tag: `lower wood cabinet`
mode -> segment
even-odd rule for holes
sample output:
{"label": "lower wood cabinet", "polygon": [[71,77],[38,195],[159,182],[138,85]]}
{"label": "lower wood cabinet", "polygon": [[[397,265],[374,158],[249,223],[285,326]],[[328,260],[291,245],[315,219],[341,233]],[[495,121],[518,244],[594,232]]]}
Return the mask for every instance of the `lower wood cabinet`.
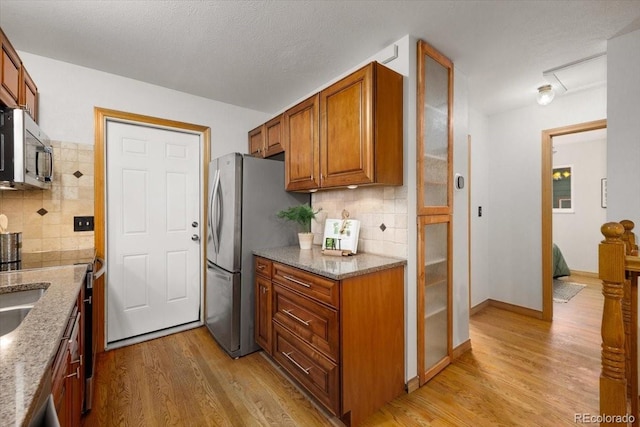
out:
{"label": "lower wood cabinet", "polygon": [[339,417],[348,425],[358,425],[383,405],[404,392],[404,272],[402,266],[390,268],[361,275],[335,280],[261,257],[256,256],[256,342],[294,379],[331,413]]}
{"label": "lower wood cabinet", "polygon": [[255,296],[256,312],[254,317],[255,327],[255,339],[258,345],[270,354],[272,353],[271,310],[271,304],[272,286],[270,278],[257,275],[255,277]]}
{"label": "lower wood cabinet", "polygon": [[83,308],[84,293],[81,289],[76,303],[71,313],[52,366],[52,394],[55,408],[60,422],[60,426],[64,427],[68,426],[73,427],[80,426],[83,403],[84,389],[83,346],[84,327]]}

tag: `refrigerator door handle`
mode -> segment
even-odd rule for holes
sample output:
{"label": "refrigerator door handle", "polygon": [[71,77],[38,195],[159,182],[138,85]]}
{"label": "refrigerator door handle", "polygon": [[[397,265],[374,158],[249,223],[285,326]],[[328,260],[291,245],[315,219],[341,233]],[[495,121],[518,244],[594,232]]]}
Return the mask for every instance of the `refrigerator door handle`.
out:
{"label": "refrigerator door handle", "polygon": [[[209,216],[208,220],[210,229],[212,230],[214,247],[216,253],[219,253],[219,238],[218,233],[219,229],[218,224],[219,213],[217,209],[217,202],[219,190],[220,180],[220,172],[221,171],[217,170],[214,180],[214,186],[210,202]],[[215,214],[216,219],[216,223],[214,225],[213,220]]]}

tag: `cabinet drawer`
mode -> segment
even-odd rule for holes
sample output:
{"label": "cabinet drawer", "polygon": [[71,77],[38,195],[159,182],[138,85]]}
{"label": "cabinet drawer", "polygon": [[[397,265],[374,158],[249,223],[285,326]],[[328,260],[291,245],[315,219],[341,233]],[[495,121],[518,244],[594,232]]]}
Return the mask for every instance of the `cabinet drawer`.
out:
{"label": "cabinet drawer", "polygon": [[289,329],[296,335],[335,361],[338,360],[339,337],[338,320],[338,315],[337,311],[291,291],[278,284],[274,284],[273,319]]}
{"label": "cabinet drawer", "polygon": [[287,287],[317,300],[338,308],[339,296],[339,287],[335,281],[291,267],[277,263],[273,263],[273,280]]}
{"label": "cabinet drawer", "polygon": [[339,415],[339,370],[337,365],[327,358],[296,337],[284,328],[274,322],[274,358],[333,414]]}
{"label": "cabinet drawer", "polygon": [[255,257],[255,272],[265,277],[270,279],[272,276],[272,262],[267,259],[259,257]]}

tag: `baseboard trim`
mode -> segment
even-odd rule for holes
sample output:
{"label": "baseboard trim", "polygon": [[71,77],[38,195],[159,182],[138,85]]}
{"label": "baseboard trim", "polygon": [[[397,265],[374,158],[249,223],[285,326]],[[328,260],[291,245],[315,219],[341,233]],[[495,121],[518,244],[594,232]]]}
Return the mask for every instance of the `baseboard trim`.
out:
{"label": "baseboard trim", "polygon": [[481,311],[485,308],[489,306],[490,306],[490,300],[488,299],[470,308],[470,316],[472,316]]}
{"label": "baseboard trim", "polygon": [[458,346],[453,349],[452,354],[452,359],[455,360],[459,358],[461,356],[468,351],[472,349],[471,340],[469,339],[464,342]]}
{"label": "baseboard trim", "polygon": [[420,387],[419,383],[419,379],[417,376],[408,380],[406,384],[406,389],[407,393],[411,393],[415,391]]}
{"label": "baseboard trim", "polygon": [[599,273],[590,272],[577,270],[570,270],[570,274],[573,275],[575,275],[593,278],[599,279]]}
{"label": "baseboard trim", "polygon": [[519,314],[539,319],[543,319],[543,315],[542,311],[540,311],[508,303],[491,299],[489,299],[491,307],[494,307]]}

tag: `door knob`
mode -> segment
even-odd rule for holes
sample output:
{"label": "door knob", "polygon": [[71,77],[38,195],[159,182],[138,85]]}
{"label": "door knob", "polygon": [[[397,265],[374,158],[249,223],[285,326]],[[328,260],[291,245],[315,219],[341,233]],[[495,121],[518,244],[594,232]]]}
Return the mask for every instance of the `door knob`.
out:
{"label": "door knob", "polygon": [[194,241],[199,241],[200,239],[200,238],[197,234],[193,234],[195,235],[192,235],[191,240]]}
{"label": "door knob", "polygon": [[197,223],[199,222],[196,221],[192,222],[191,226],[194,228],[197,228],[199,224]]}

